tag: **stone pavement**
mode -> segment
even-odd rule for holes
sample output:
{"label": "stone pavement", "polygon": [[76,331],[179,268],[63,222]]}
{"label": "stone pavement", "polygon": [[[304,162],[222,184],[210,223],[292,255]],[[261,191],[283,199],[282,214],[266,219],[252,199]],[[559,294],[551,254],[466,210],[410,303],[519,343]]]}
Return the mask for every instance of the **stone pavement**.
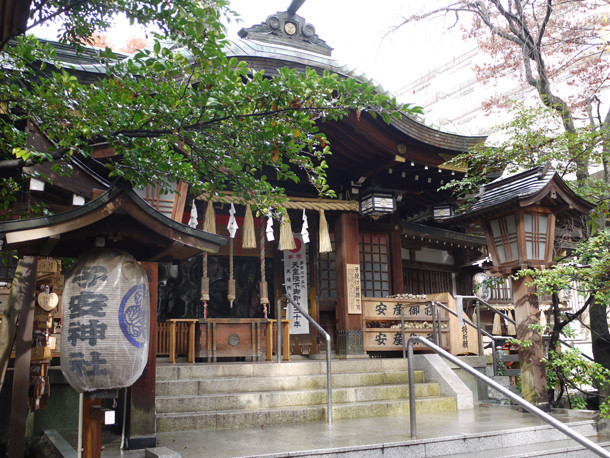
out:
{"label": "stone pavement", "polygon": [[[495,405],[483,403],[472,410],[417,415],[417,440],[410,438],[409,418],[405,416],[397,417],[380,417],[337,420],[332,426],[325,423],[311,423],[276,425],[262,425],[256,428],[194,431],[163,433],[157,435],[158,447],[163,447],[179,453],[184,457],[211,457],[215,458],[303,456],[310,451],[337,456],[348,451],[359,451],[358,456],[379,456],[380,444],[393,447],[399,444],[417,443],[440,437],[451,437],[541,425],[545,424],[533,415],[510,406]],[[144,451],[120,451],[120,438],[116,439],[104,445],[102,457],[107,458],[124,456],[139,457],[146,456]],[[562,421],[576,421],[573,417],[569,419],[566,415],[555,415]],[[576,441],[565,441],[575,445]]]}

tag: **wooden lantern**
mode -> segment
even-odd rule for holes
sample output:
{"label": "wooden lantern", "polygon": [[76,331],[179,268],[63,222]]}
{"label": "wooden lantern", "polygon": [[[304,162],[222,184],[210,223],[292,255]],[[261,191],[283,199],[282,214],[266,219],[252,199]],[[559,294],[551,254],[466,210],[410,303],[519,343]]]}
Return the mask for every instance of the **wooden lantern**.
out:
{"label": "wooden lantern", "polygon": [[[575,218],[587,213],[593,207],[590,203],[576,195],[561,178],[549,163],[492,183],[483,187],[472,207],[463,213],[448,219],[452,221],[468,222],[480,224],[486,236],[489,251],[493,261],[495,270],[508,274],[522,268],[550,266],[552,262],[556,216]],[[519,354],[523,397],[531,403],[542,406],[548,404],[545,371],[542,363],[543,353],[542,339],[539,333],[533,331],[532,325],[539,323],[539,307],[535,288],[530,286],[531,278],[522,277],[512,281],[517,339],[532,342],[531,346],[521,348]]]}

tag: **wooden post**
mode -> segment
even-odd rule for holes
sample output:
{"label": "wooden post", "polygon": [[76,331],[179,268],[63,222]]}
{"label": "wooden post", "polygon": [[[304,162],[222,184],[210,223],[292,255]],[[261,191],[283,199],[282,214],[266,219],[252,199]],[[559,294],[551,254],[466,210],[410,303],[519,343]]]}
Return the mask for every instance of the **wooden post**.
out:
{"label": "wooden post", "polygon": [[272,353],[273,355],[274,335],[274,322],[277,320],[269,319],[266,326],[266,361],[273,361]]}
{"label": "wooden post", "polygon": [[102,400],[88,398],[85,393],[83,408],[83,458],[101,458],[101,446],[102,420],[95,410],[93,406],[101,406]]}
{"label": "wooden post", "polygon": [[[156,447],[155,385],[156,377],[156,355],[157,317],[158,264],[150,262],[141,262],[142,267],[146,270],[149,283],[150,297],[150,328],[148,362],[142,374],[129,390],[129,403],[129,416],[127,445],[129,450]],[[174,330],[174,348],[175,352],[175,328]]]}
{"label": "wooden post", "polygon": [[189,335],[188,340],[189,338],[188,357],[188,363],[195,363],[195,327],[198,320],[189,320]]}
{"label": "wooden post", "polygon": [[11,285],[4,315],[0,324],[0,391],[1,391],[6,371],[15,339],[17,327],[18,317],[24,301],[23,295],[25,291],[23,287],[23,277],[25,270],[32,267],[24,265],[24,260],[20,260],[17,265],[16,272]]}
{"label": "wooden post", "polygon": [[170,323],[170,334],[169,339],[170,343],[169,347],[169,363],[175,363],[176,357],[176,321],[172,320],[168,320]]}
{"label": "wooden post", "polygon": [[21,262],[17,272],[17,280],[19,284],[15,303],[19,309],[19,322],[16,334],[16,356],[14,366],[14,370],[10,419],[11,419],[8,453],[9,458],[24,457],[26,423],[28,411],[27,403],[30,380],[30,370],[33,324],[35,304],[35,290],[37,267],[37,257],[25,256]]}
{"label": "wooden post", "polygon": [[526,283],[533,281],[528,276],[512,281],[515,306],[515,315],[517,339],[531,341],[533,345],[519,350],[522,392],[524,399],[533,404],[543,407],[548,407],[548,395],[546,383],[545,371],[541,361],[544,355],[542,337],[539,333],[528,328],[532,324],[538,324],[540,315],[537,296],[535,292],[535,288],[526,286]]}
{"label": "wooden post", "polygon": [[348,302],[348,278],[347,269],[349,264],[360,265],[360,257],[359,250],[360,238],[358,224],[358,215],[354,213],[341,213],[335,225],[336,259],[337,278],[336,283],[337,290],[336,317],[338,339],[337,350],[337,355],[364,355],[362,313],[349,313]]}
{"label": "wooden post", "polygon": [[390,233],[390,247],[391,277],[392,285],[391,287],[394,294],[398,294],[405,293],[404,288],[403,268],[402,259],[402,248],[400,226],[398,221],[395,226],[395,230]]}
{"label": "wooden post", "polygon": [[[282,361],[290,361],[290,322],[293,320],[281,320],[282,344]],[[278,332],[280,332],[280,326],[278,323]]]}
{"label": "wooden post", "polygon": [[347,303],[347,264],[360,264],[359,243],[358,216],[356,213],[342,213],[339,218],[335,227],[336,249],[337,287],[337,304],[336,308],[337,330],[362,330],[362,314],[348,314]]}

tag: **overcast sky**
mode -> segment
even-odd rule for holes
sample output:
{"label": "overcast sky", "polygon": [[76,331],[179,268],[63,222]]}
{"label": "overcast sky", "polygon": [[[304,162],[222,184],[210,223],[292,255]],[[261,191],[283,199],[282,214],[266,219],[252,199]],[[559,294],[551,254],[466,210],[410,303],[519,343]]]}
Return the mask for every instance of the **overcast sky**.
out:
{"label": "overcast sky", "polygon": [[[453,27],[453,18],[426,20],[401,27],[398,31],[387,33],[405,17],[428,10],[447,0],[307,0],[297,13],[314,26],[319,37],[334,49],[332,57],[349,66],[357,69],[374,79],[385,89],[395,93],[402,87],[433,69],[447,63],[454,56],[458,56],[472,49],[473,45],[465,43],[461,38],[459,27]],[[229,23],[228,38],[239,40],[237,33],[239,29],[264,22],[269,15],[287,10],[292,0],[230,0],[232,9],[241,16],[241,23]],[[120,48],[121,40],[145,34],[130,27],[126,21],[108,34],[111,42]],[[38,28],[34,33],[45,38],[56,39],[56,30],[52,28]]]}
{"label": "overcast sky", "polygon": [[[458,27],[451,29],[453,22],[450,18],[431,20],[409,24],[383,38],[393,25],[400,23],[402,18],[435,6],[436,0],[306,0],[297,13],[314,26],[319,37],[334,49],[332,57],[360,70],[378,82],[385,88],[393,92],[430,70],[447,62],[453,56],[462,54],[474,46],[463,42]],[[231,8],[242,16],[243,22],[238,25],[230,25],[229,38],[237,39],[237,31],[241,28],[261,23],[270,15],[288,8],[291,0],[231,0]]]}

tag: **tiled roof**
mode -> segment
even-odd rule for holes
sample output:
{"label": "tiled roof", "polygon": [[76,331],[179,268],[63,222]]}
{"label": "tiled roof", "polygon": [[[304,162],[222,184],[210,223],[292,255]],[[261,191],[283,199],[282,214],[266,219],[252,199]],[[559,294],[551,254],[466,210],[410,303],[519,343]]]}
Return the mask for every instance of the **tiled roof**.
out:
{"label": "tiled roof", "polygon": [[542,190],[551,180],[557,172],[551,165],[546,166],[539,166],[503,179],[498,179],[488,184],[481,187],[478,199],[467,212],[476,212],[481,211],[501,205],[505,205],[509,203],[535,194]]}
{"label": "tiled roof", "polygon": [[467,210],[447,220],[464,221],[475,219],[480,215],[517,206],[526,206],[536,203],[546,205],[550,207],[558,207],[567,203],[570,211],[587,213],[594,205],[578,196],[574,192],[562,179],[554,168],[548,163],[505,178],[496,180],[486,185],[482,186],[475,203]]}

